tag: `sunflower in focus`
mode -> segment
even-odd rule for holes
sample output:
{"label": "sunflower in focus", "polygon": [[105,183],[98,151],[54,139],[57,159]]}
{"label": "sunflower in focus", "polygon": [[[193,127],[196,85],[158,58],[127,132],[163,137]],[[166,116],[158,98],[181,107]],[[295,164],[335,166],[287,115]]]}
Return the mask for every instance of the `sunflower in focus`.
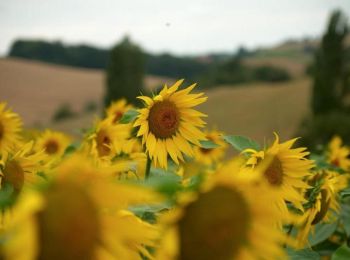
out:
{"label": "sunflower in focus", "polygon": [[350,170],[350,148],[342,145],[342,141],[340,137],[338,136],[334,136],[328,146],[328,155],[327,153],[328,162],[332,165],[340,168],[346,171]]}
{"label": "sunflower in focus", "polygon": [[40,151],[42,150],[47,154],[49,158],[57,158],[61,157],[64,153],[66,148],[67,148],[71,141],[69,137],[64,134],[63,133],[49,130],[46,130],[42,135],[37,138],[35,147],[36,151]]}
{"label": "sunflower in focus", "polygon": [[98,122],[97,122],[92,132],[87,135],[83,144],[83,150],[97,160],[102,159],[110,159],[122,151],[122,149],[129,135],[130,126],[126,125],[118,124],[113,124],[111,118],[107,118]]}
{"label": "sunflower in focus", "polygon": [[195,161],[207,165],[211,165],[216,163],[223,159],[225,152],[227,148],[227,143],[223,141],[221,132],[213,130],[213,131],[208,132],[204,133],[206,134],[206,139],[214,143],[219,146],[218,147],[210,149],[205,148],[196,146],[194,149],[195,149]]}
{"label": "sunflower in focus", "polygon": [[123,117],[124,113],[131,109],[133,106],[127,103],[126,99],[119,99],[121,100],[114,101],[106,110],[106,116],[107,118],[111,118],[112,123],[114,124],[118,123],[121,118]]}
{"label": "sunflower in focus", "polygon": [[59,167],[53,179],[46,185],[36,190],[32,190],[22,194],[18,203],[13,210],[13,217],[2,236],[7,241],[3,249],[4,259],[48,259],[52,260],[59,259],[142,259],[140,254],[151,257],[145,246],[155,246],[154,242],[158,235],[158,229],[154,226],[141,220],[126,209],[131,205],[138,203],[151,203],[158,200],[158,195],[144,188],[123,184],[111,182],[106,172],[99,172],[89,164],[87,158],[77,156],[71,158]]}
{"label": "sunflower in focus", "polygon": [[137,135],[142,137],[142,144],[145,145],[147,154],[153,161],[156,166],[158,165],[163,168],[167,168],[167,157],[170,156],[175,163],[179,164],[179,160],[183,162],[183,154],[192,157],[194,154],[192,144],[200,146],[200,140],[205,140],[205,134],[200,130],[206,123],[200,118],[207,116],[192,108],[206,101],[208,97],[203,97],[204,93],[190,94],[196,85],[196,83],[182,90],[177,91],[183,80],[179,80],[174,85],[169,88],[165,86],[158,95],[152,98],[145,96],[137,97],[144,102],[146,107],[139,110],[139,114],[134,124],[134,127],[139,127]]}
{"label": "sunflower in focus", "polygon": [[161,245],[156,254],[156,259],[239,259],[284,259],[283,243],[290,242],[276,224],[285,218],[275,205],[266,206],[267,202],[271,201],[275,195],[267,186],[258,186],[248,178],[236,178],[241,168],[229,164],[223,167],[204,183],[201,190],[198,194],[186,194],[179,201],[179,206],[162,217],[160,222],[163,232],[160,240]]}
{"label": "sunflower in focus", "polygon": [[46,156],[43,152],[33,152],[33,141],[26,144],[14,154],[6,153],[3,157],[0,162],[1,167],[0,168],[1,188],[7,185],[11,185],[13,187],[15,194],[19,194],[24,186],[30,184],[35,184],[42,179],[37,173],[40,172],[45,172],[46,166],[43,162]]}
{"label": "sunflower in focus", "polygon": [[22,123],[20,117],[16,114],[14,113],[10,110],[6,109],[6,103],[2,102],[0,102],[0,156],[5,152],[9,152],[16,145],[20,143],[20,137],[19,133],[21,132],[22,128]]}
{"label": "sunflower in focus", "polygon": [[346,188],[348,179],[346,175],[341,175],[335,172],[329,171],[324,171],[309,177],[309,183],[312,188],[308,190],[305,195],[309,201],[304,206],[305,210],[298,224],[299,227],[297,236],[298,248],[302,248],[307,245],[307,241],[310,231],[314,229],[315,225],[321,222],[330,222],[338,220],[334,218],[334,213],[339,213],[340,209],[339,203],[338,192]]}
{"label": "sunflower in focus", "polygon": [[248,149],[244,152],[249,155],[249,159],[247,160],[246,165],[253,168],[265,161],[269,160],[269,166],[264,170],[263,174],[266,180],[272,188],[279,189],[282,195],[274,200],[282,211],[286,212],[288,211],[286,202],[290,202],[298,209],[303,210],[303,205],[306,201],[301,191],[310,187],[309,186],[304,179],[311,175],[310,171],[314,166],[314,162],[305,157],[310,154],[306,150],[306,148],[291,148],[297,139],[290,140],[283,143],[279,143],[279,138],[277,134],[275,134],[276,139],[275,140],[271,147],[264,151],[256,151],[252,149]]}

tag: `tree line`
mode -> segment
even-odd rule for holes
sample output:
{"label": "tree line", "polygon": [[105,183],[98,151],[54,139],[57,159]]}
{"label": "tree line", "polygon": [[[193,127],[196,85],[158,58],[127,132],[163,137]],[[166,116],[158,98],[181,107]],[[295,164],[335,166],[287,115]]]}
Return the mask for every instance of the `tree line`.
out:
{"label": "tree line", "polygon": [[[254,68],[244,65],[242,61],[247,56],[254,55],[254,52],[250,52],[239,49],[236,53],[228,54],[209,54],[205,56],[176,56],[169,53],[155,54],[148,53],[138,47],[143,60],[142,64],[144,73],[154,75],[175,78],[185,78],[190,81],[195,81],[200,82],[202,87],[211,87],[220,84],[234,84],[255,81],[259,81],[272,82],[289,80],[290,77],[287,71],[283,69],[269,66],[262,66]],[[107,69],[113,58],[113,50],[121,45],[125,44],[125,39],[118,43],[111,49],[104,49],[86,45],[80,45],[70,46],[58,41],[51,42],[40,40],[25,40],[21,39],[14,42],[11,47],[8,56],[42,61],[50,63],[86,68],[99,69]],[[125,48],[126,53],[128,48]]]}

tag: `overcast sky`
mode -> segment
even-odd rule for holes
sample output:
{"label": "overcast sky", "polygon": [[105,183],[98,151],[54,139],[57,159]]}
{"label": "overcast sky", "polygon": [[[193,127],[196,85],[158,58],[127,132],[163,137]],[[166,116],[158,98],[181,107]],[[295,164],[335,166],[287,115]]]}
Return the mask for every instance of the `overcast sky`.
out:
{"label": "overcast sky", "polygon": [[129,34],[133,40],[149,51],[156,52],[168,51],[178,54],[185,54],[202,53],[210,51],[232,51],[242,44],[249,47],[265,46],[275,44],[288,38],[300,38],[306,36],[319,36],[323,31],[330,11],[336,8],[341,8],[350,16],[350,0],[211,0],[124,0],[18,0],[0,0],[0,55],[6,54],[13,40],[19,38],[38,38],[52,40],[60,40],[68,44],[83,43],[88,43],[101,47],[109,47],[122,38],[125,34]]}

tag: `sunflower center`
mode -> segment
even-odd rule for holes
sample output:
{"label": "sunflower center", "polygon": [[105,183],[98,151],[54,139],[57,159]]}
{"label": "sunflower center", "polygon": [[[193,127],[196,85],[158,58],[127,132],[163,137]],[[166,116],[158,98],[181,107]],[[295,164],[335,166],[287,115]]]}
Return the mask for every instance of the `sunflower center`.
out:
{"label": "sunflower center", "polygon": [[180,120],[179,112],[175,104],[169,101],[162,101],[154,104],[150,110],[149,115],[149,127],[150,131],[154,134],[156,138],[168,138],[174,135],[178,128]]}
{"label": "sunflower center", "polygon": [[0,140],[3,138],[4,134],[4,127],[2,123],[0,121]]}
{"label": "sunflower center", "polygon": [[15,193],[19,193],[21,190],[23,186],[24,182],[24,174],[25,174],[23,169],[18,162],[14,161],[11,161],[7,162],[3,171],[3,175],[2,184],[4,185],[9,184],[13,186]]}
{"label": "sunflower center", "polygon": [[280,161],[277,157],[275,157],[270,164],[269,167],[265,170],[264,175],[267,179],[270,184],[274,186],[279,186],[282,184],[283,180],[283,170],[282,165]]}
{"label": "sunflower center", "polygon": [[316,214],[314,219],[311,224],[314,225],[320,222],[326,215],[328,211],[330,204],[330,199],[328,199],[327,192],[327,190],[323,190],[325,189],[321,190],[321,204],[320,211]]}
{"label": "sunflower center", "polygon": [[116,123],[122,118],[123,114],[121,111],[116,111],[114,115],[113,122],[114,123]]}
{"label": "sunflower center", "polygon": [[97,144],[97,150],[100,157],[102,156],[106,156],[110,154],[111,150],[110,148],[111,140],[106,131],[104,130],[100,130],[97,134],[96,140]]}
{"label": "sunflower center", "polygon": [[47,141],[45,145],[45,149],[46,153],[52,155],[52,154],[56,154],[57,153],[59,149],[59,145],[57,141],[55,140],[50,140],[48,141]]}
{"label": "sunflower center", "polygon": [[64,259],[95,259],[94,253],[100,237],[100,225],[95,204],[86,192],[77,185],[70,183],[55,184],[47,193],[45,208],[37,214],[39,245],[39,255],[38,259],[42,260],[51,259],[49,260]]}
{"label": "sunflower center", "polygon": [[333,165],[337,167],[341,166],[340,165],[339,159],[337,158],[335,159],[330,163]]}
{"label": "sunflower center", "polygon": [[225,187],[217,187],[209,192],[200,195],[199,199],[186,207],[184,215],[179,222],[180,244],[180,259],[233,259],[239,251],[240,247],[248,240],[249,219],[250,215],[248,206],[240,193],[232,189]]}

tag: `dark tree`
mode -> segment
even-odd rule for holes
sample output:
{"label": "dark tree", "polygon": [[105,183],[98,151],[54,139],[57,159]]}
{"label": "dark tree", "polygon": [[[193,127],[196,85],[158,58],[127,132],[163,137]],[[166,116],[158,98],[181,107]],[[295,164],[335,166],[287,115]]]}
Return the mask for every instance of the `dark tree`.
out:
{"label": "dark tree", "polygon": [[122,42],[118,44],[111,50],[109,62],[107,67],[106,88],[106,93],[104,102],[106,107],[114,100],[121,98],[126,98],[130,102],[135,103],[136,96],[140,95],[142,88],[145,68],[144,67],[144,55],[141,49],[130,41],[126,36],[122,41]]}
{"label": "dark tree", "polygon": [[348,27],[346,18],[341,11],[334,11],[330,18],[326,32],[322,39],[320,48],[316,51],[314,63],[311,70],[311,74],[314,79],[312,101],[312,110],[314,115],[323,114],[327,113],[331,111],[340,110],[344,110],[344,104],[343,100],[348,90],[349,69],[347,65],[348,56],[345,44],[345,40],[348,33]]}

